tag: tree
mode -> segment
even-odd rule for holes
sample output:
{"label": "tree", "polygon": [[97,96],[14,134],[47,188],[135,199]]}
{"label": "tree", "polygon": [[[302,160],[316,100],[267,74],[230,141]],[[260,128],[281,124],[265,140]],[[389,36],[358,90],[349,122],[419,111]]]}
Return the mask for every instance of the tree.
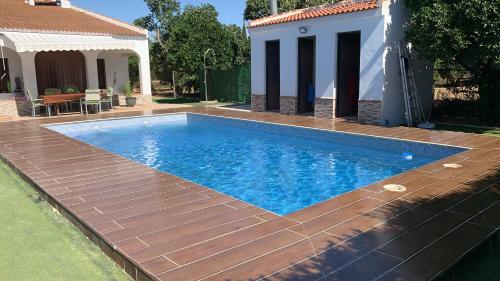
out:
{"label": "tree", "polygon": [[139,61],[137,56],[132,56],[128,58],[129,70],[129,79],[132,84],[133,89],[139,85]]}
{"label": "tree", "polygon": [[241,28],[235,25],[224,25],[225,33],[227,37],[226,39],[232,50],[231,59],[231,65],[241,65],[246,64],[250,62],[250,41],[246,33],[246,27]]}
{"label": "tree", "polygon": [[[262,18],[270,15],[269,0],[247,0],[244,15],[245,20],[252,20]],[[281,13],[287,12],[296,9],[306,8],[339,1],[340,0],[278,0],[278,12]]]}
{"label": "tree", "polygon": [[144,28],[150,31],[155,32],[156,36],[156,41],[162,48],[167,48],[163,42],[168,39],[168,35],[169,25],[171,24],[172,20],[180,10],[180,5],[179,1],[175,0],[144,0],[148,7],[150,11],[149,15],[135,20],[134,23],[136,25]]}
{"label": "tree", "polygon": [[237,65],[248,63],[250,55],[250,43],[245,30],[235,25],[225,25],[219,22],[218,13],[213,5],[205,4],[199,6],[187,5],[182,11],[179,7],[179,2],[174,0],[145,0],[151,11],[149,16],[138,19],[135,23],[157,34],[156,40],[151,43],[150,53],[152,70],[160,77],[168,77],[172,70],[176,71],[176,82],[186,88],[192,88],[196,89],[199,84],[199,73],[203,66],[203,55],[207,49],[215,49],[215,56],[210,55],[207,62],[208,66],[224,69]]}
{"label": "tree", "polygon": [[207,63],[220,68],[228,68],[231,64],[230,59],[231,47],[228,42],[223,26],[217,19],[218,15],[216,8],[208,4],[204,4],[198,7],[190,5],[186,6],[182,14],[175,18],[175,22],[171,25],[170,34],[168,45],[173,47],[168,51],[168,62],[175,67],[175,69],[184,74],[182,78],[179,77],[180,82],[185,84],[189,87],[196,87],[198,79],[198,72],[203,66],[203,55],[207,49],[215,49],[216,56],[209,56]]}
{"label": "tree", "polygon": [[452,70],[462,68],[470,74],[471,80],[479,89],[480,101],[489,120],[492,121],[500,117],[500,89],[499,85],[500,69],[500,41],[498,36],[500,32],[500,0],[493,0],[487,1],[479,0],[406,0],[406,4],[411,13],[410,24],[411,28],[407,33],[407,37],[419,54],[429,61],[448,65],[447,69]]}

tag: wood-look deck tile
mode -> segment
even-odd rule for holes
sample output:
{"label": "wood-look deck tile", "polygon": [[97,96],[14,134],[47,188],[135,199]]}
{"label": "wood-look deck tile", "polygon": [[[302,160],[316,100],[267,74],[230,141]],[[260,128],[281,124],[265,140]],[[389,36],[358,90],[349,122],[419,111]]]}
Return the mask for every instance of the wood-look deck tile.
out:
{"label": "wood-look deck tile", "polygon": [[[157,177],[156,175],[145,175],[132,179],[128,179],[122,182],[118,181],[114,181],[108,184],[101,184],[101,186],[96,186],[99,184],[93,184],[85,187],[87,188],[74,191],[70,191],[66,188],[66,192],[49,192],[54,195],[55,198],[62,200],[75,197],[79,197],[86,201],[91,200],[98,198],[98,199],[105,198],[104,196],[110,193],[112,194],[116,194],[115,191],[123,189],[130,187],[137,190],[141,187],[146,187],[151,185],[158,186],[161,182],[166,180],[161,177]],[[43,189],[43,184],[41,184],[41,185]]]}
{"label": "wood-look deck tile", "polygon": [[485,210],[474,218],[471,222],[475,224],[477,224],[489,227],[496,229],[500,229],[500,202],[497,202],[492,206]]}
{"label": "wood-look deck tile", "polygon": [[180,197],[176,197],[168,200],[133,207],[121,210],[116,210],[112,212],[105,213],[101,213],[97,215],[79,215],[89,223],[93,225],[96,225],[100,223],[111,221],[119,221],[119,220],[141,215],[152,213],[159,211],[173,208],[178,209],[183,211],[182,207],[187,207],[198,203],[202,204],[206,201],[210,200],[203,196],[195,193],[190,195]]}
{"label": "wood-look deck tile", "polygon": [[212,253],[217,253],[252,241],[261,237],[265,237],[281,231],[296,224],[289,220],[280,218],[279,219],[267,222],[261,223],[255,226],[242,230],[233,233],[220,238],[211,240],[185,249],[170,253],[165,255],[180,265],[186,264],[210,255]]}
{"label": "wood-look deck tile", "polygon": [[[177,206],[174,206],[170,208],[166,207],[166,208],[152,210],[146,213],[142,213],[136,214],[115,220],[118,224],[125,228],[141,225],[146,220],[164,219],[165,218],[181,214],[203,209],[214,206],[226,203],[231,201],[235,199],[225,197],[215,197],[217,198],[204,199],[199,201],[195,204],[185,204]],[[100,219],[96,219],[95,225],[107,221]]]}
{"label": "wood-look deck tile", "polygon": [[78,195],[76,195],[86,202],[101,202],[105,200],[111,200],[116,197],[123,196],[145,191],[157,190],[161,191],[166,190],[171,191],[184,189],[183,187],[173,184],[167,179],[158,178],[154,178],[147,181],[133,181],[123,185],[116,186],[113,188],[109,188],[105,190],[100,189],[92,190],[93,191],[86,194],[81,193]]}
{"label": "wood-look deck tile", "polygon": [[[283,230],[253,241],[238,247],[229,249],[223,252],[210,256],[206,256],[201,260],[195,261],[187,266],[183,266],[177,269],[156,276],[161,280],[178,281],[200,279],[244,262],[264,254],[270,251],[274,250],[303,239],[303,237],[287,230]],[[187,256],[179,255],[174,256],[179,260],[172,259],[175,263],[179,264],[178,260],[187,261],[193,261],[188,253]],[[166,256],[170,258],[171,254]]]}
{"label": "wood-look deck tile", "polygon": [[230,222],[229,223],[186,235],[170,240],[166,237],[164,241],[153,244],[149,247],[139,251],[130,252],[131,257],[140,262],[146,261],[158,256],[163,255],[198,245],[201,243],[214,240],[251,227],[261,224],[261,222],[252,217],[250,217],[243,219]]}
{"label": "wood-look deck tile", "polygon": [[139,236],[188,223],[205,219],[213,216],[226,214],[235,210],[223,204],[219,204],[205,208],[172,216],[173,217],[159,218],[147,219],[136,225],[129,227],[120,226],[124,229],[121,230],[104,234],[105,237],[112,242],[115,242],[128,239],[134,237]]}
{"label": "wood-look deck tile", "polygon": [[179,225],[149,233],[146,233],[140,236],[140,239],[151,245],[153,245],[165,241],[173,240],[181,237],[225,225],[234,222],[246,219],[254,224],[261,223],[258,219],[252,216],[261,212],[258,208],[248,207],[235,212],[230,212],[225,214],[213,216],[206,219],[196,221]]}
{"label": "wood-look deck tile", "polygon": [[398,238],[387,245],[380,249],[381,252],[402,259],[406,259],[417,252],[419,250],[427,246],[458,226],[466,222],[469,218],[468,216],[449,212],[445,212],[433,218],[428,221],[428,222],[417,227],[410,232]]}
{"label": "wood-look deck tile", "polygon": [[[125,200],[125,202],[123,197],[119,198],[114,197],[114,203],[110,203],[110,199],[104,204],[99,200],[100,204],[90,203],[90,205],[94,205],[94,208],[96,208],[103,213],[110,213],[128,209],[144,205],[157,204],[173,204],[173,201],[169,201],[171,199],[193,195],[198,197],[197,193],[203,190],[202,188],[195,188],[187,188],[176,190],[169,190],[165,188],[164,192],[156,190],[153,192],[150,191],[148,196],[140,197],[141,194],[134,193],[135,199]],[[203,194],[200,198],[207,197]]]}
{"label": "wood-look deck tile", "polygon": [[334,281],[343,281],[348,280],[365,281],[369,281],[373,280],[379,276],[392,268],[400,262],[400,260],[377,252],[372,252],[366,256],[357,260],[343,268],[327,276],[325,280]]}
{"label": "wood-look deck tile", "polygon": [[[321,262],[324,257],[322,253],[315,257],[315,253],[319,253],[324,249],[331,248],[339,242],[338,238],[327,234],[322,233],[307,239],[303,239],[297,242],[275,250],[268,253],[256,259],[251,260],[231,268],[225,270],[206,279],[209,280],[240,280],[243,276],[245,280],[257,280],[262,277],[265,280],[317,280],[318,277],[322,277],[320,267],[322,266]],[[327,259],[337,268],[343,265],[354,258],[350,255],[339,252],[338,253],[329,255]]]}
{"label": "wood-look deck tile", "polygon": [[378,207],[382,205],[380,201],[368,198],[356,202],[351,205],[348,205],[337,210],[327,213],[303,223],[291,229],[295,231],[302,231],[304,228],[307,234],[308,235],[312,235],[325,230],[331,227],[344,222],[362,214]]}
{"label": "wood-look deck tile", "polygon": [[405,274],[426,280],[431,280],[458,261],[463,256],[461,255],[468,252],[474,247],[492,233],[491,229],[476,225],[466,224],[449,233],[418,253],[394,268],[395,271],[404,272]]}
{"label": "wood-look deck tile", "polygon": [[[380,280],[428,280],[451,266],[462,255],[482,242],[499,229],[500,139],[463,133],[432,131],[403,127],[387,128],[299,116],[286,116],[270,113],[252,113],[206,108],[188,108],[41,119],[0,124],[0,154],[54,200],[105,241],[132,262],[122,260],[102,246],[120,264],[125,263],[128,272],[146,280],[144,272],[161,280],[250,280],[264,277],[268,280]],[[189,112],[359,134],[462,146],[473,149],[359,189],[286,216],[282,217],[175,176],[163,173],[41,127],[46,124],[170,113]],[[408,191],[395,194],[384,190],[384,184],[404,184]],[[444,163],[460,163],[461,169],[443,168]],[[141,269],[135,273],[135,264]]]}
{"label": "wood-look deck tile", "polygon": [[171,261],[164,257],[159,257],[154,259],[153,259],[143,263],[140,265],[144,268],[149,272],[154,275],[167,271],[171,270],[177,267],[177,265]]}
{"label": "wood-look deck tile", "polygon": [[107,198],[97,198],[100,200],[90,200],[86,201],[82,200],[80,202],[73,204],[68,204],[72,210],[77,211],[97,207],[105,208],[109,206],[114,206],[119,207],[123,204],[128,204],[125,202],[129,202],[131,207],[135,204],[139,204],[143,200],[153,199],[160,202],[163,198],[191,193],[195,193],[205,189],[201,187],[197,188],[193,187],[189,188],[184,188],[177,185],[168,183],[160,184],[151,184],[150,188],[142,186],[139,188],[131,188],[130,193],[120,194]]}
{"label": "wood-look deck tile", "polygon": [[288,215],[288,217],[293,219],[299,222],[304,222],[316,217],[320,216],[333,210],[338,209],[364,199],[373,194],[374,193],[361,189],[339,196],[334,199],[336,200],[329,200],[312,206],[307,209],[307,211],[302,210]]}

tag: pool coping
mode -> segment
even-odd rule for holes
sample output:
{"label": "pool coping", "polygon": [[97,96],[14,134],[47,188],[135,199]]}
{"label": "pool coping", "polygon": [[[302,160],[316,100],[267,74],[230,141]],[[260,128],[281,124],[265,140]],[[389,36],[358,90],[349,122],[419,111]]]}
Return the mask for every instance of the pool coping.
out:
{"label": "pool coping", "polygon": [[[471,149],[456,156],[452,156],[450,160],[469,165],[471,169],[478,165],[478,171],[466,178],[461,172],[465,170],[459,170],[452,174],[448,169],[441,168],[443,161],[439,161],[425,166],[423,168],[414,170],[376,184],[361,188],[365,192],[371,196],[360,197],[360,200],[356,201],[351,200],[349,204],[336,209],[332,206],[352,195],[342,196],[324,202],[305,209],[284,217],[284,218],[297,223],[283,230],[280,228],[271,234],[280,233],[285,233],[291,237],[291,241],[295,241],[299,237],[307,237],[298,242],[305,241],[313,245],[314,255],[305,259],[295,258],[285,267],[275,271],[263,268],[261,272],[269,272],[264,276],[268,276],[278,279],[277,277],[289,272],[298,265],[310,263],[309,261],[310,257],[322,255],[320,250],[316,249],[316,230],[310,232],[309,226],[314,230],[316,221],[325,224],[320,217],[336,217],[332,215],[343,211],[352,209],[356,212],[357,203],[364,200],[368,197],[378,196],[378,199],[368,200],[377,209],[382,208],[405,196],[427,189],[431,186],[435,185],[444,180],[473,180],[487,173],[494,173],[495,176],[500,163],[500,142],[498,138],[473,135],[467,134],[443,132],[433,132],[417,129],[395,128],[387,128],[371,126],[365,126],[352,123],[326,120],[320,120],[308,117],[288,116],[282,116],[277,114],[261,113],[247,113],[221,110],[219,109],[181,109],[177,110],[164,110],[152,112],[152,116],[164,114],[187,113],[191,113],[209,115],[213,116],[253,121],[311,129],[318,129],[326,131],[339,131],[343,133],[349,133],[372,137],[380,137],[393,139],[398,140],[406,140],[433,144],[451,146],[447,143],[452,143],[452,146]],[[44,187],[43,182],[37,181],[37,175],[29,169],[30,165],[30,155],[23,150],[20,143],[16,144],[16,140],[11,138],[7,142],[4,140],[0,140],[0,157],[38,188],[38,190],[46,195],[50,203],[60,210],[62,214],[66,216],[110,256],[132,276],[137,280],[147,280],[147,278],[170,279],[176,276],[176,271],[180,272],[177,276],[191,276],[181,274],[192,264],[196,264],[198,260],[192,262],[154,275],[143,263],[135,262],[133,258],[128,255],[129,251],[121,248],[109,240],[93,226],[87,222],[88,216],[80,214],[71,210],[71,205],[68,205],[54,197],[49,187]],[[104,116],[93,116],[89,118],[87,117],[56,118],[40,121],[23,121],[0,124],[2,131],[12,126],[16,129],[29,134],[32,129],[42,126],[46,123],[56,124],[58,122],[71,119],[83,121],[81,122],[115,119],[114,117]],[[328,276],[333,278],[334,276],[348,272],[352,274],[357,271],[355,265],[365,262],[374,256],[387,258],[393,262],[395,261],[385,252],[379,250],[379,248],[374,248],[373,251],[367,253],[332,271]],[[386,183],[398,182],[409,185],[410,190],[400,196],[392,195],[391,198],[384,198],[387,193],[381,190],[381,184]],[[250,264],[259,264],[259,258],[255,259],[251,259],[235,265],[226,270],[213,272],[208,269],[205,277],[215,278],[217,273],[221,277],[244,268]],[[379,281],[388,276],[407,274],[401,269],[404,264],[410,262],[426,251],[426,247],[421,252],[417,253],[412,257],[404,260],[398,265],[377,276]],[[479,215],[490,212],[491,208],[497,208],[498,201],[495,202],[472,214],[468,214],[471,218],[457,227],[477,225],[468,223]],[[320,234],[325,233],[331,241],[342,239],[338,233],[331,234],[334,228],[338,226],[344,225],[349,222],[342,221],[335,225],[328,225],[329,231],[325,232],[322,228]],[[61,141],[69,146],[73,146],[80,147],[87,144],[73,142],[48,134],[47,138],[56,143]],[[493,190],[495,193],[498,179],[482,189],[471,193],[469,199],[482,192]],[[264,260],[274,253],[277,253],[288,247],[294,247],[295,243],[285,244],[284,248],[269,248],[274,250],[262,254],[262,259]],[[262,216],[263,224],[268,223],[272,223],[280,218],[274,217],[264,211]],[[117,119],[127,116],[131,118],[144,117],[145,112],[135,113],[117,114]],[[487,234],[479,240],[478,245],[487,239],[498,232],[498,225]],[[476,245],[457,255],[456,259],[445,267],[440,268],[440,272],[453,264],[464,254],[476,246]],[[375,228],[371,228],[361,233],[343,240],[343,242],[354,240]],[[363,212],[354,216],[349,217],[351,222],[374,210],[368,209]],[[44,171],[42,167],[38,167],[37,173],[47,173],[49,176],[53,171],[48,170]],[[384,221],[389,222],[392,218],[388,218],[381,219],[381,223],[372,227],[379,227],[384,225]],[[92,149],[92,153],[94,156],[107,154],[98,150]],[[247,242],[252,243],[256,241],[265,241],[269,236],[262,236],[257,239]],[[234,200],[237,207],[245,209],[250,207],[246,204],[239,206],[240,202]],[[320,216],[307,217],[308,214],[315,211],[319,212]],[[216,252],[213,256],[219,258],[224,252]],[[176,177],[167,177],[167,180],[182,180]],[[399,137],[391,137],[386,135],[395,134],[403,135]],[[480,164],[484,159],[488,164],[483,167]],[[34,156],[33,161],[38,161],[45,162]],[[441,142],[434,141],[430,142],[425,140],[433,140],[436,139],[441,140]],[[396,217],[406,214],[399,212]],[[393,239],[401,239],[402,234]],[[40,134],[44,134],[43,130],[38,129]],[[117,155],[111,156],[108,154],[109,157],[114,159]],[[449,191],[454,190],[455,187],[450,187]],[[228,251],[234,250],[231,248],[225,250]],[[484,173],[476,175],[479,171]],[[385,202],[384,200],[388,201],[383,204],[376,204]],[[314,279],[312,275],[307,277]],[[336,130],[337,126],[342,128]],[[171,259],[167,256],[165,260]],[[348,132],[341,130],[343,129],[348,130]],[[48,158],[53,157],[48,154]],[[428,219],[433,220],[433,216]],[[423,210],[420,212],[429,212]],[[464,215],[459,211],[460,215]],[[328,263],[327,259],[324,263]],[[303,229],[298,229],[298,226]],[[321,245],[322,242],[317,242]],[[70,186],[67,188],[74,188]]]}
{"label": "pool coping", "polygon": [[[366,134],[361,134],[345,132],[339,132],[322,129],[317,129],[308,127],[283,124],[270,122],[249,120],[250,119],[233,118],[221,116],[197,113],[189,112],[178,112],[176,113],[171,113],[152,115],[147,115],[118,118],[113,118],[88,121],[77,121],[71,122],[55,123],[42,126],[48,129],[100,150],[103,150],[107,152],[126,159],[141,165],[145,165],[142,163],[137,161],[99,147],[71,137],[50,128],[53,126],[58,126],[85,123],[95,123],[111,121],[157,117],[188,114],[233,120],[237,120],[247,122],[252,122],[272,125],[286,127],[297,128],[342,134],[347,135],[360,136],[368,138],[382,139],[407,142],[407,143],[424,144],[440,147],[463,149],[465,150],[450,156],[456,156],[473,149],[469,147],[454,146],[428,142],[414,141],[378,136],[374,136]],[[279,214],[267,209],[258,206],[246,201],[214,189],[206,186],[206,188],[239,201],[242,201],[248,204],[274,214],[281,217],[286,217],[303,211],[307,213],[307,209],[315,205],[327,202],[343,195],[351,193],[368,186],[372,184],[368,184],[346,192],[316,203],[312,205],[295,211],[285,215]],[[390,179],[394,177],[407,173],[403,172],[389,177],[383,180],[374,182],[373,184]],[[190,180],[174,175],[185,181],[195,184],[199,184]],[[443,160],[450,157],[445,157],[429,163],[431,164],[440,160]],[[164,173],[172,174],[165,171],[157,170]],[[158,123],[160,126],[162,123]]]}

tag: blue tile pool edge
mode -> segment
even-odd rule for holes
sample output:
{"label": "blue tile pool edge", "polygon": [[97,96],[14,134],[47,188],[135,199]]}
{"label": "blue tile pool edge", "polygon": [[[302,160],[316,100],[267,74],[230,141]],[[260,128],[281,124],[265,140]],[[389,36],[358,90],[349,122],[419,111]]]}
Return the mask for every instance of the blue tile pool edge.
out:
{"label": "blue tile pool edge", "polygon": [[[79,124],[87,124],[89,129],[96,129],[95,124],[101,124],[109,122],[124,120],[138,120],[134,123],[128,123],[124,126],[117,126],[122,127],[138,125],[143,125],[167,124],[162,118],[168,116],[170,117],[175,116],[182,117],[171,121],[185,120],[187,122],[191,119],[211,119],[208,121],[215,121],[219,123],[223,122],[227,125],[243,129],[256,129],[270,133],[278,134],[332,143],[348,144],[349,145],[371,149],[382,150],[395,153],[409,153],[439,160],[465,152],[472,148],[467,147],[455,146],[436,143],[410,140],[359,133],[337,131],[331,130],[284,124],[268,122],[250,119],[235,118],[215,115],[186,112],[173,113],[115,118],[57,123],[46,125],[42,125],[52,131],[64,134],[55,128],[58,127]],[[438,155],[430,153],[429,147],[435,151],[442,152]],[[347,138],[354,138],[359,141],[355,143]],[[115,128],[116,126],[103,127],[101,128],[110,129]],[[304,133],[312,133],[316,135],[312,137]],[[145,123],[143,119],[149,119]],[[299,135],[298,132],[304,132]],[[405,149],[401,148],[406,145]],[[409,148],[414,149],[409,151]]]}

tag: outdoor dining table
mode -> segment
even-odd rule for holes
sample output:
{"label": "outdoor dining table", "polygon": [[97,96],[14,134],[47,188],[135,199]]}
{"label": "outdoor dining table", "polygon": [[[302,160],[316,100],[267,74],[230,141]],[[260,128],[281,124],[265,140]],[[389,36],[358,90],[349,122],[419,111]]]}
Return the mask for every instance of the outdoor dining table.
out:
{"label": "outdoor dining table", "polygon": [[80,101],[81,98],[85,97],[85,93],[61,93],[63,94],[46,95],[42,95],[41,98],[43,102],[43,104],[48,106],[55,105],[56,114],[59,116],[60,115],[59,108],[58,104],[64,104],[69,102],[73,102]]}

